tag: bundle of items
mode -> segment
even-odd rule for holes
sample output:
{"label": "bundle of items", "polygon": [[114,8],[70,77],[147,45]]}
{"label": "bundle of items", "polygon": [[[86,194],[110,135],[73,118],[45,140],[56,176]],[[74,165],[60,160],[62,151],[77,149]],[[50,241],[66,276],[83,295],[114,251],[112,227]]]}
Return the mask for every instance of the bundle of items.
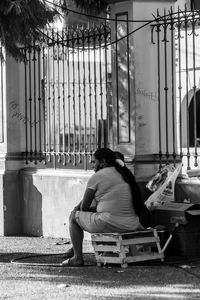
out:
{"label": "bundle of items", "polygon": [[149,197],[145,203],[145,204],[149,210],[155,209],[155,208],[163,205],[164,203],[174,201],[174,188],[177,177],[179,174],[181,170],[182,166],[182,164],[180,164],[175,167],[174,165],[167,165],[161,168],[152,179],[148,182],[146,186],[149,190],[153,192],[153,194]]}

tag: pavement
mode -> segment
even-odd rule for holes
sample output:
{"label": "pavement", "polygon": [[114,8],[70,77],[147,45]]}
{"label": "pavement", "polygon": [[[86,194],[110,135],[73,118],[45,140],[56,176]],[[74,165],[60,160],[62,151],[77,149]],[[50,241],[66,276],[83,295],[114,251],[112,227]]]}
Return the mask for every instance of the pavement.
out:
{"label": "pavement", "polygon": [[158,261],[153,261],[131,264],[128,268],[124,269],[117,265],[107,265],[103,267],[97,267],[92,246],[89,240],[84,242],[84,252],[85,266],[81,267],[63,267],[59,264],[63,261],[63,254],[70,246],[70,241],[66,239],[56,238],[30,237],[0,237],[0,300],[11,300],[25,299],[36,300],[40,299],[44,300],[89,299],[136,299],[140,300],[171,299],[200,299],[200,257],[187,257],[166,258],[164,262]]}

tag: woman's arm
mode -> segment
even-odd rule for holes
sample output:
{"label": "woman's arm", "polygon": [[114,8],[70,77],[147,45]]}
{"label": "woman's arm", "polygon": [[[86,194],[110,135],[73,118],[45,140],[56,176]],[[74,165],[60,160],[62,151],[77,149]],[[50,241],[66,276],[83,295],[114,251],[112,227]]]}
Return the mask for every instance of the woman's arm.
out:
{"label": "woman's arm", "polygon": [[87,188],[83,197],[82,202],[81,200],[80,210],[83,211],[89,211],[90,206],[94,198],[95,194],[96,191],[93,189]]}
{"label": "woman's arm", "polygon": [[82,202],[81,200],[78,204],[78,206],[77,204],[74,208],[74,210],[80,210],[81,202]]}

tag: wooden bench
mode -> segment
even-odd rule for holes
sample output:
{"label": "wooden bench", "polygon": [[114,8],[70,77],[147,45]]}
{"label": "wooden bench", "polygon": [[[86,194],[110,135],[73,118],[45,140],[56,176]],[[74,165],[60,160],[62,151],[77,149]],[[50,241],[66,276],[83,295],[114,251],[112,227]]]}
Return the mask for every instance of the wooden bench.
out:
{"label": "wooden bench", "polygon": [[126,268],[129,263],[144,261],[149,260],[153,260],[157,259],[164,260],[164,254],[161,249],[160,243],[160,239],[156,229],[149,229],[140,231],[125,233],[97,233],[91,234],[91,238],[93,247],[95,252],[96,262],[97,260],[97,266],[105,266],[105,264],[120,264],[122,268]]}

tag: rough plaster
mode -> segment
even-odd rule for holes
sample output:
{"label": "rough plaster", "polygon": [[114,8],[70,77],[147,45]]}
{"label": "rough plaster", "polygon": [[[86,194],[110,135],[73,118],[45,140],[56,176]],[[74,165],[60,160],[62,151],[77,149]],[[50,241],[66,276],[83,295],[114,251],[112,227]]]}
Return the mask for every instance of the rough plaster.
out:
{"label": "rough plaster", "polygon": [[69,237],[68,223],[68,219],[71,211],[74,207],[82,198],[88,180],[92,173],[90,171],[82,173],[77,171],[73,172],[65,170],[60,172],[55,172],[50,175],[46,172],[39,172],[35,174],[28,171],[23,171],[20,176],[23,189],[23,208],[24,206],[23,215],[23,232],[26,234],[35,236],[56,237]]}

